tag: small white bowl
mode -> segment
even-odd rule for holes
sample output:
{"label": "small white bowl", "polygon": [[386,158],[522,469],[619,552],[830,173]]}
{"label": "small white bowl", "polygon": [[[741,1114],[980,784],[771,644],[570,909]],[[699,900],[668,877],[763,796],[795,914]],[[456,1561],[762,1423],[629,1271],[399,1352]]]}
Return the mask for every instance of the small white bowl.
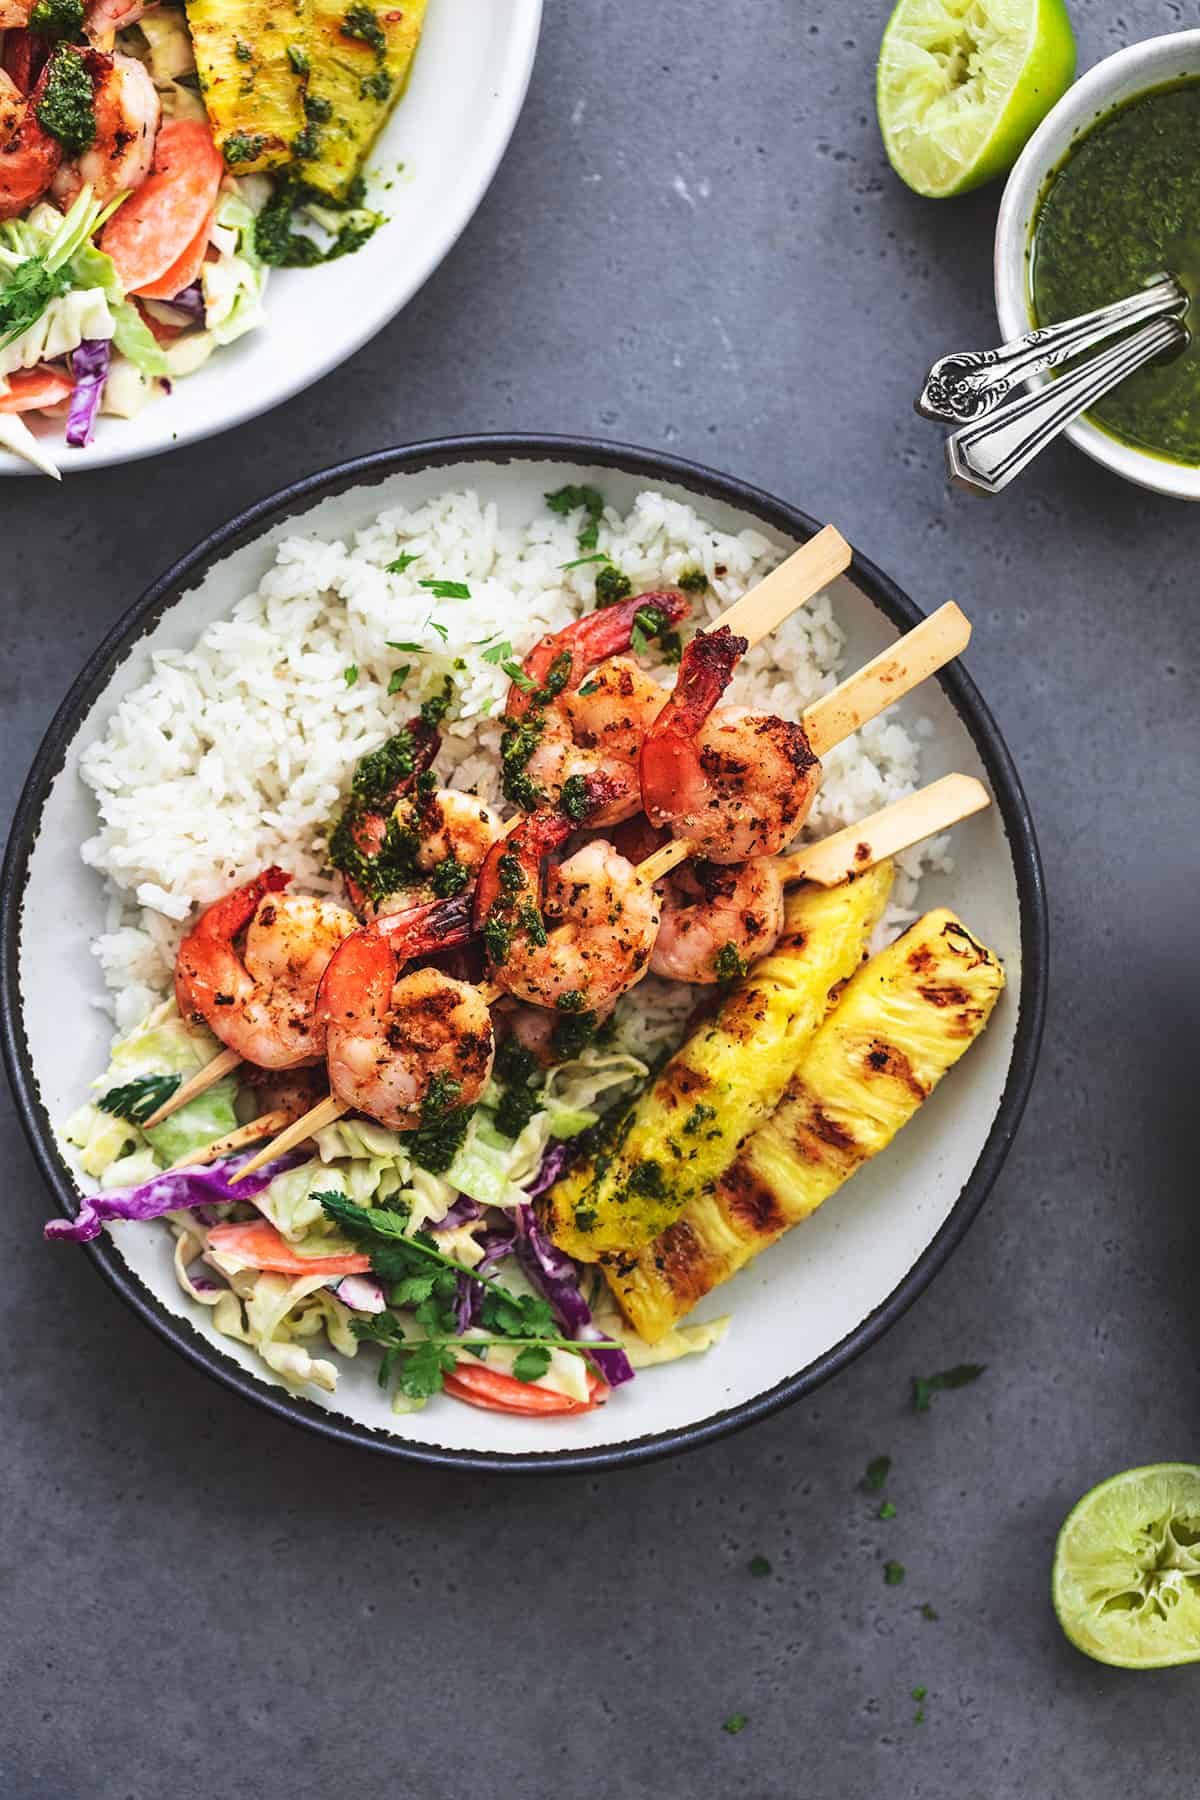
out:
{"label": "small white bowl", "polygon": [[[1027,332],[1034,323],[1029,286],[1030,232],[1046,180],[1067,154],[1073,142],[1113,108],[1143,92],[1183,78],[1200,77],[1200,30],[1190,30],[1138,42],[1106,59],[1084,75],[1051,110],[1022,152],[1006,183],[997,220],[994,256],[995,301],[1003,341]],[[1066,428],[1065,436],[1097,462],[1135,484],[1174,497],[1200,501],[1200,468],[1179,464],[1132,447],[1082,418]]]}

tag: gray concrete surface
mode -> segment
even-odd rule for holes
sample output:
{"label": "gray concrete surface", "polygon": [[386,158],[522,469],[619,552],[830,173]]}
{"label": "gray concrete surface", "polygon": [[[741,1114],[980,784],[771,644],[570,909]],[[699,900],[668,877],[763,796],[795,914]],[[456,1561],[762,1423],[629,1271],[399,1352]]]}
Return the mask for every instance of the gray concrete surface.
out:
{"label": "gray concrete surface", "polygon": [[[508,428],[595,432],[710,460],[833,518],[926,605],[957,595],[978,621],[969,663],[1009,736],[1036,809],[1054,906],[1054,987],[1040,1080],[1014,1155],[967,1243],[889,1338],[805,1405],[694,1457],[601,1479],[479,1480],[398,1468],[299,1434],[206,1382],[126,1313],[82,1257],[40,1245],[46,1200],[11,1110],[4,1112],[3,1626],[0,1791],[5,1800],[300,1800],[349,1792],[434,1799],[742,1795],[758,1800],[1107,1800],[1195,1795],[1195,1672],[1133,1678],[1084,1662],[1061,1639],[1046,1600],[1054,1531],[1076,1495],[1116,1467],[1197,1453],[1196,1186],[1185,1117],[1194,1109],[1196,832],[1195,513],[1123,487],[1063,447],[1005,500],[976,502],[946,489],[938,432],[910,412],[921,370],[942,349],[992,341],[989,260],[996,191],[939,207],[911,198],[887,171],[874,128],[872,82],[881,6],[766,0],[754,5],[551,3],[529,104],[494,188],[459,246],[409,311],[347,367],[286,407],[211,445],[67,485],[8,484],[0,498],[4,598],[4,802],[11,805],[39,736],[85,653],[161,565],[242,503],[348,453],[438,433]],[[1172,0],[1074,0],[1084,62],[1184,21]],[[987,1362],[987,1376],[918,1417],[908,1410],[908,1378],[965,1359]],[[889,1523],[857,1486],[869,1457],[894,1456]],[[884,1585],[884,1558],[906,1565],[903,1585]]]}

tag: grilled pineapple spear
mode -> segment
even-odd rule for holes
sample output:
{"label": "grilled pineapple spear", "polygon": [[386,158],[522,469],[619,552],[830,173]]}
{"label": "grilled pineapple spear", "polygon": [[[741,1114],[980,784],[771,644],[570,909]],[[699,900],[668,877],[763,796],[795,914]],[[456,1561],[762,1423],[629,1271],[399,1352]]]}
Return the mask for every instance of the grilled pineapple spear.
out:
{"label": "grilled pineapple spear", "polygon": [[886,1147],[985,1027],[1005,981],[998,961],[949,910],[932,911],[856,973],[809,1044],[777,1111],[747,1142],[714,1187],[693,1197],[682,1214],[661,1236],[630,1257],[605,1259],[605,1279],[640,1336],[653,1343],[663,1338],[699,1300],[839,1189],[864,1162]]}
{"label": "grilled pineapple spear", "polygon": [[785,931],[776,948],[726,1000],[717,1014],[699,1027],[614,1127],[604,1150],[550,1189],[541,1206],[554,1243],[579,1260],[596,1261],[605,1255],[633,1253],[663,1231],[729,1166],[742,1143],[772,1112],[830,1004],[830,992],[853,973],[883,912],[893,880],[893,865],[883,861],[852,881],[828,889],[807,885],[788,898]]}
{"label": "grilled pineapple spear", "polygon": [[422,29],[427,0],[405,0],[402,5],[347,4],[345,0],[304,0],[307,23],[305,42],[308,55],[306,110],[309,123],[301,166],[305,183],[334,200],[343,200],[386,117],[405,87]]}
{"label": "grilled pineapple spear", "polygon": [[300,76],[307,60],[304,48],[306,0],[187,0],[186,11],[205,105],[216,142],[231,170],[240,175],[289,163],[306,124]]}

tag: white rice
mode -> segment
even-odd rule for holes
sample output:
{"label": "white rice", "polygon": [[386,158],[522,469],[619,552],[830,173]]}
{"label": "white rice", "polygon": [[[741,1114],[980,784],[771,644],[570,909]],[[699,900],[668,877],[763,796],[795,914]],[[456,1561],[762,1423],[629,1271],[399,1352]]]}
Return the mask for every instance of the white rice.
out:
{"label": "white rice", "polygon": [[[316,892],[330,887],[323,869],[326,834],[361,756],[385,741],[452,672],[456,695],[436,769],[443,782],[499,800],[499,721],[509,683],[499,664],[594,606],[595,562],[564,570],[578,555],[579,514],[559,515],[545,507],[525,528],[501,528],[495,508],[465,490],[445,494],[417,509],[387,511],[350,545],[307,537],[285,539],[259,588],[206,630],[192,651],[157,653],[150,678],[124,701],[102,737],[85,751],[80,771],[96,796],[102,829],[82,847],[84,860],[104,875],[110,900],[106,931],[95,941],[117,1026],[128,1030],[170,989],[175,948],[190,913],[275,861]],[[598,543],[639,589],[668,584],[699,565],[711,583],[694,616],[713,618],[779,561],[777,549],[755,531],[718,533],[689,506],[644,491],[626,517],[606,510]],[[819,597],[746,655],[728,696],[793,718],[839,679],[843,640],[827,597]],[[912,729],[884,716],[831,754],[806,834],[822,835],[919,786],[919,722]],[[888,923],[908,917],[923,866],[947,867],[941,839],[905,856]],[[646,986],[638,989],[644,1012],[675,1017],[679,1002]],[[469,599],[439,599],[419,584],[434,578],[467,584]],[[403,689],[389,698],[389,680],[408,664]],[[386,568],[403,553],[416,559],[400,574]]]}

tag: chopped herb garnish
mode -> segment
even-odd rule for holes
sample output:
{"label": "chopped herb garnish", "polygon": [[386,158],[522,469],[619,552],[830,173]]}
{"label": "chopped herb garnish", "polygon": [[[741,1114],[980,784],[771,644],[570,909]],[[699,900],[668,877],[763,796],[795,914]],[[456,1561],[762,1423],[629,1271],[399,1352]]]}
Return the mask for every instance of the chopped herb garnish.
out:
{"label": "chopped herb garnish", "polygon": [[675,585],[684,591],[699,594],[707,591],[709,584],[707,576],[702,568],[697,566],[685,570],[677,579]]}
{"label": "chopped herb garnish", "polygon": [[912,1378],[913,1409],[918,1412],[929,1410],[932,1394],[936,1391],[951,1390],[973,1383],[985,1372],[986,1365],[960,1364],[927,1378]]}
{"label": "chopped herb garnish", "polygon": [[391,76],[386,70],[382,69],[360,80],[360,97],[365,99],[369,98],[384,102],[390,97],[393,85]]}
{"label": "chopped herb garnish", "polygon": [[419,553],[402,553],[385,566],[386,572],[393,573],[402,573],[420,558]]}
{"label": "chopped herb garnish", "polygon": [[420,717],[423,724],[430,729],[436,729],[444,719],[453,697],[454,689],[451,677],[446,674],[441,690],[424,701],[420,709]]}
{"label": "chopped herb garnish", "polygon": [[241,39],[235,39],[235,49],[234,53],[237,60],[250,63],[253,59],[253,52],[250,45]]}
{"label": "chopped herb garnish", "polygon": [[[231,168],[258,160],[269,147],[268,140],[264,135],[244,132],[235,132],[226,138],[222,146],[222,155],[227,166]],[[268,230],[262,234],[263,242],[259,243],[259,233],[256,226],[256,243],[263,260],[274,260],[264,253],[263,244],[270,244],[270,234]],[[259,215],[258,225],[271,211],[274,202],[272,199]],[[311,245],[315,260],[323,260],[319,254],[317,245],[311,240],[302,240]],[[289,204],[288,215],[290,219],[291,208]]]}
{"label": "chopped herb garnish", "polygon": [[587,777],[577,773],[568,777],[562,786],[560,793],[560,806],[569,818],[577,822],[584,820],[592,810],[593,806]]}
{"label": "chopped herb garnish", "polygon": [[57,39],[78,37],[82,27],[84,12],[83,0],[36,0],[29,17],[27,28],[43,36]]}
{"label": "chopped herb garnish", "polygon": [[872,1459],[867,1466],[863,1481],[863,1487],[869,1491],[879,1491],[884,1487],[892,1465],[891,1456],[881,1455]]}
{"label": "chopped herb garnish", "polygon": [[928,1690],[926,1686],[920,1685],[911,1688],[911,1697],[917,1704],[917,1710],[914,1716],[913,1724],[925,1723],[925,1712],[923,1702],[927,1696]]}
{"label": "chopped herb garnish", "polygon": [[601,690],[602,684],[598,679],[590,679],[577,690],[580,697],[588,697]]}
{"label": "chopped herb garnish", "polygon": [[359,672],[358,665],[351,664],[344,669],[344,679],[347,687],[351,687],[357,683]]}
{"label": "chopped herb garnish", "polygon": [[385,35],[375,12],[367,5],[357,4],[349,7],[342,20],[340,28],[341,35],[367,43],[381,59],[386,55],[387,44]]}
{"label": "chopped herb garnish", "polygon": [[506,659],[512,658],[512,644],[507,640],[501,640],[482,652],[482,660],[494,666],[504,664]]}
{"label": "chopped herb garnish", "polygon": [[78,50],[60,41],[40,79],[41,97],[36,107],[36,117],[43,130],[58,140],[70,156],[78,156],[95,141],[96,123],[93,82],[83,58]]}
{"label": "chopped herb garnish", "polygon": [[418,585],[432,593],[436,598],[450,600],[469,599],[471,595],[469,586],[463,582],[438,578],[420,579]]}
{"label": "chopped herb garnish", "polygon": [[604,500],[599,491],[588,486],[569,484],[560,489],[545,495],[546,504],[553,512],[562,515],[580,508],[585,509],[585,521],[578,532],[578,543],[581,550],[587,552],[597,549],[599,525],[603,514]]}
{"label": "chopped herb garnish", "polygon": [[430,628],[437,632],[441,637],[444,643],[448,640],[449,632],[448,628],[439,621],[432,618],[426,621]]}
{"label": "chopped herb garnish", "polygon": [[605,609],[616,604],[632,595],[633,587],[630,578],[614,565],[601,568],[595,579],[595,596],[597,609]]}
{"label": "chopped herb garnish", "polygon": [[717,953],[712,963],[719,981],[730,981],[739,979],[746,976],[748,965],[734,945],[726,943]]}
{"label": "chopped herb garnish", "polygon": [[411,664],[405,664],[393,670],[390,676],[387,690],[388,696],[393,696],[402,689],[411,672]]}
{"label": "chopped herb garnish", "polygon": [[760,1554],[752,1557],[748,1565],[749,1571],[752,1576],[762,1578],[772,1573],[772,1565],[766,1557]]}
{"label": "chopped herb garnish", "polygon": [[179,1074],[142,1076],[110,1090],[95,1102],[100,1110],[138,1126],[144,1125],[147,1119],[176,1092],[184,1078]]}
{"label": "chopped herb garnish", "polygon": [[563,1016],[556,1019],[551,1035],[551,1050],[556,1060],[565,1061],[578,1056],[595,1035],[597,1022],[595,1012],[585,1012],[571,1016]]}
{"label": "chopped herb garnish", "polygon": [[430,878],[430,887],[437,898],[451,898],[465,890],[470,881],[470,871],[455,855],[451,854],[435,865]]}
{"label": "chopped herb garnish", "polygon": [[607,552],[597,552],[589,555],[585,555],[560,565],[561,570],[568,571],[578,567],[599,563],[608,563],[612,560]]}
{"label": "chopped herb garnish", "polygon": [[454,1107],[462,1091],[462,1084],[456,1078],[437,1073],[430,1078],[422,1105],[422,1120],[427,1121],[438,1118]]}
{"label": "chopped herb garnish", "polygon": [[887,1560],[883,1566],[885,1585],[894,1586],[901,1584],[905,1578],[905,1570],[903,1565],[893,1560]]}
{"label": "chopped herb garnish", "polygon": [[555,1004],[558,1010],[565,1013],[581,1013],[585,1008],[586,1002],[584,993],[580,990],[569,990],[558,995]]}
{"label": "chopped herb garnish", "polygon": [[725,1732],[731,1735],[737,1735],[748,1725],[748,1716],[741,1713],[736,1713],[729,1716],[724,1722],[722,1728]]}
{"label": "chopped herb garnish", "polygon": [[682,639],[679,631],[671,631],[662,634],[659,639],[659,649],[661,660],[670,667],[680,664],[682,657]]}
{"label": "chopped herb garnish", "polygon": [[717,1116],[715,1109],[701,1102],[693,1107],[682,1128],[683,1135],[697,1135],[703,1124],[713,1119]]}
{"label": "chopped herb garnish", "polygon": [[524,692],[531,693],[537,691],[537,683],[526,674],[520,664],[511,660],[501,662],[502,671]]}
{"label": "chopped herb garnish", "polygon": [[293,71],[300,75],[307,75],[310,70],[310,62],[307,54],[300,46],[290,44],[287,48],[287,57]]}
{"label": "chopped herb garnish", "polygon": [[636,654],[643,654],[652,638],[656,636],[667,622],[666,615],[659,609],[652,607],[646,607],[638,610],[635,614],[631,631],[631,646]]}
{"label": "chopped herb garnish", "polygon": [[502,966],[507,959],[511,949],[512,927],[497,910],[493,909],[485,921],[482,930],[482,936],[485,949],[489,962],[495,966]]}
{"label": "chopped herb garnish", "polygon": [[41,317],[53,299],[67,292],[72,287],[72,277],[67,266],[52,272],[38,258],[30,258],[18,264],[7,284],[0,291],[0,351],[13,342]]}

